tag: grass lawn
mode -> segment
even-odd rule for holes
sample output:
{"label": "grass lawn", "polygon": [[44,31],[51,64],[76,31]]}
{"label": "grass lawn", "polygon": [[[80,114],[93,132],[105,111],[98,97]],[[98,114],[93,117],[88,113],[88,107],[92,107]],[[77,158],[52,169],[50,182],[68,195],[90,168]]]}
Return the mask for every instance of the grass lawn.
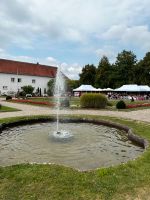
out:
{"label": "grass lawn", "polygon": [[[104,168],[86,172],[79,172],[73,169],[61,166],[55,165],[42,165],[32,164],[34,165],[24,164],[7,167],[0,167],[0,199],[3,200],[98,200],[102,199],[107,200],[125,200],[136,199],[147,200],[150,196],[150,146],[148,149],[143,153],[141,157],[133,161],[129,161],[128,163],[119,165],[114,167]],[[128,120],[124,120],[116,118],[109,117],[89,116],[83,115],[79,117],[98,119],[103,119],[127,125],[133,129],[138,135],[144,137],[150,142],[150,124]],[[1,123],[14,121],[26,119],[35,118],[34,116],[32,117],[28,117],[1,119],[0,121]],[[38,116],[42,118],[44,116]]]}
{"label": "grass lawn", "polygon": [[18,109],[10,107],[5,106],[1,106],[0,111],[1,112],[7,112],[20,111]]}

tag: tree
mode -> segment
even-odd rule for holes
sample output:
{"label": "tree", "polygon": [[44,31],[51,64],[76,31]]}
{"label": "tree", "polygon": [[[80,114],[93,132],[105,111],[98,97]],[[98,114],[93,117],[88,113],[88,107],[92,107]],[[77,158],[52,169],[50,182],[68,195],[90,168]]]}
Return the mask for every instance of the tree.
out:
{"label": "tree", "polygon": [[23,86],[22,89],[26,94],[32,94],[34,90],[34,89],[35,88],[30,85],[26,85],[28,86]]}
{"label": "tree", "polygon": [[79,80],[80,84],[84,84],[95,85],[96,72],[96,68],[93,64],[91,65],[87,64],[89,65],[85,65],[85,68],[84,66],[80,75],[79,73],[80,78]]}
{"label": "tree", "polygon": [[97,87],[104,88],[111,87],[110,79],[111,71],[111,64],[109,62],[108,58],[105,56],[103,56],[100,61],[98,67],[96,75],[96,79],[95,86]]}
{"label": "tree", "polygon": [[54,79],[50,79],[52,80],[49,80],[47,84],[48,88],[47,93],[49,96],[52,96],[54,91]]}
{"label": "tree", "polygon": [[67,87],[67,91],[70,92],[74,91],[72,90],[74,89],[78,87],[79,87],[79,80],[72,80],[68,79],[66,82]]}
{"label": "tree", "polygon": [[135,74],[135,83],[143,85],[150,85],[150,52],[147,52],[144,58],[140,61],[139,62],[136,66],[136,68],[134,72]]}
{"label": "tree", "polygon": [[122,52],[118,54],[115,64],[115,68],[114,68],[116,83],[116,87],[118,87],[124,84],[133,84],[134,82],[134,74],[135,66],[137,61],[136,56],[133,52],[124,50]]}

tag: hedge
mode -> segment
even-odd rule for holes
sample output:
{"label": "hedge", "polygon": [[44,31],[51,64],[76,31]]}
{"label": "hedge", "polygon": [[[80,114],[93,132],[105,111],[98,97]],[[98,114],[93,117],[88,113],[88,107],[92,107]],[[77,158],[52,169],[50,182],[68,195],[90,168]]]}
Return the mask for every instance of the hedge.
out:
{"label": "hedge", "polygon": [[82,108],[105,108],[107,105],[107,99],[105,95],[101,94],[97,94],[87,93],[88,94],[83,94],[80,98],[80,104]]}

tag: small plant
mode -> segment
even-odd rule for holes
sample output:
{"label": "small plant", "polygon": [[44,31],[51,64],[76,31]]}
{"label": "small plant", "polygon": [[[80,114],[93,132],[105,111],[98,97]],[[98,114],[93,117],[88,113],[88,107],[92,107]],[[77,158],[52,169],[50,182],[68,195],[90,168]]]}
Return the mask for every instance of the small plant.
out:
{"label": "small plant", "polygon": [[12,97],[10,96],[6,96],[6,100],[12,100]]}
{"label": "small plant", "polygon": [[105,108],[107,105],[107,99],[105,95],[101,94],[94,94],[88,93],[90,94],[83,94],[80,98],[80,103],[82,108]]}
{"label": "small plant", "polygon": [[121,100],[117,102],[116,107],[118,109],[126,109],[126,105],[124,101],[122,100]]}
{"label": "small plant", "polygon": [[61,107],[70,107],[70,104],[69,99],[66,98],[62,100],[61,103]]}

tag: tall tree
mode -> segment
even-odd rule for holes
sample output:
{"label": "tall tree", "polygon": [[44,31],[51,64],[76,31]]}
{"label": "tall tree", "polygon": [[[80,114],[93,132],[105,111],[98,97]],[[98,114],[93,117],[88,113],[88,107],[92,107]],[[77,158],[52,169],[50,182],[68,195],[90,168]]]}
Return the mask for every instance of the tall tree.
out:
{"label": "tall tree", "polygon": [[93,85],[94,87],[95,83],[96,73],[96,68],[93,64],[91,65],[87,64],[89,65],[85,65],[85,67],[83,67],[81,74],[79,74],[80,79],[79,80],[80,84],[86,84]]}
{"label": "tall tree", "polygon": [[115,86],[118,87],[124,84],[130,84],[128,83],[133,84],[134,82],[134,72],[135,66],[137,61],[136,56],[132,51],[128,51],[124,50],[122,52],[118,54],[115,64],[114,73],[115,71],[115,77],[116,81]]}
{"label": "tall tree", "polygon": [[54,79],[50,79],[47,84],[48,88],[47,93],[49,96],[52,96],[54,91],[54,84],[55,80]]}
{"label": "tall tree", "polygon": [[111,64],[109,62],[108,58],[105,56],[103,56],[100,61],[98,67],[96,75],[96,79],[95,86],[97,87],[104,88],[111,87],[111,82],[110,80],[111,76],[110,78],[111,72]]}
{"label": "tall tree", "polygon": [[135,73],[135,83],[143,85],[150,85],[150,52],[147,52],[144,58],[140,61],[139,62],[136,66]]}

